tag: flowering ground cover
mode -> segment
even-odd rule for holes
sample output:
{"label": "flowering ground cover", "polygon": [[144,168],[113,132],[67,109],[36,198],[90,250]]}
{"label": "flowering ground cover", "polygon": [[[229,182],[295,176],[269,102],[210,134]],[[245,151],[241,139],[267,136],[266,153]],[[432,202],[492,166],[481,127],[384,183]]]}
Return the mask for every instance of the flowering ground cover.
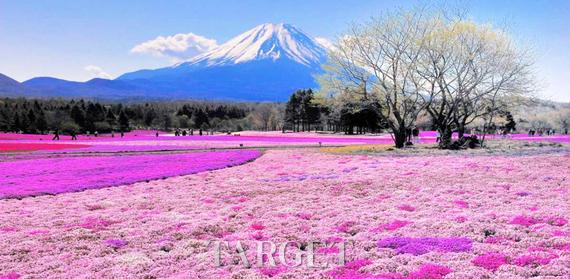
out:
{"label": "flowering ground cover", "polygon": [[84,157],[70,157],[0,162],[0,199],[4,198],[32,196],[44,194],[54,194],[126,184],[147,180],[194,173],[237,165],[254,159],[260,155],[260,151],[250,150],[238,151],[202,152],[178,154],[143,155]]}
{"label": "flowering ground cover", "polygon": [[[0,133],[0,152],[27,151],[39,150],[43,153],[83,153],[161,151],[174,150],[237,148],[243,147],[250,148],[262,147],[266,148],[277,147],[298,147],[335,146],[348,146],[358,145],[379,146],[383,145],[388,147],[393,144],[391,136],[387,134],[373,135],[352,135],[305,133],[257,132],[246,131],[231,135],[218,134],[214,135],[176,137],[165,133],[160,133],[159,137],[154,136],[156,131],[136,130],[125,134],[125,138],[120,138],[116,133],[114,138],[109,135],[91,136],[79,136],[79,141],[71,141],[68,137],[62,136],[62,141],[51,141],[51,135],[31,135],[8,133]],[[529,137],[523,134],[513,134],[506,141],[556,142],[565,143],[570,142],[570,136],[566,135]],[[436,140],[436,132],[430,131],[422,131],[418,142],[424,144],[433,144]],[[500,141],[504,139],[500,136],[489,135],[488,140],[493,141]],[[73,144],[79,145],[83,148],[73,148]]]}
{"label": "flowering ground cover", "polygon": [[54,150],[71,149],[75,149],[89,147],[89,145],[83,144],[62,144],[40,143],[33,143],[11,142],[0,142],[0,152],[36,151],[41,150]]}
{"label": "flowering ground cover", "polygon": [[[570,274],[570,205],[569,154],[564,152],[526,155],[506,153],[502,155],[484,154],[412,154],[408,156],[341,155],[303,149],[268,150],[255,161],[234,167],[122,186],[27,198],[0,200],[0,275],[28,278],[45,277],[166,278],[521,278],[567,278]],[[336,243],[345,243],[346,264],[317,267],[278,265],[274,267],[245,267],[234,258],[222,259],[223,267],[215,266],[214,253],[207,241],[291,241],[306,243],[314,239]],[[340,252],[338,246],[317,248],[319,260],[335,259]],[[255,249],[250,246],[246,255],[254,259]],[[161,168],[177,167],[184,164],[165,163]],[[130,172],[139,172],[134,165]]]}

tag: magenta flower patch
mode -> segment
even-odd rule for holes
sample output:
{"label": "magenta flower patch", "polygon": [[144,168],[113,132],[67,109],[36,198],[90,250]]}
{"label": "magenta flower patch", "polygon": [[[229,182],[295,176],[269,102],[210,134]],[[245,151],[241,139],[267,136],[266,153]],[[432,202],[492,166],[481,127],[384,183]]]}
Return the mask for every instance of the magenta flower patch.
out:
{"label": "magenta flower patch", "polygon": [[238,151],[202,152],[178,154],[83,157],[70,157],[0,162],[0,168],[2,172],[0,176],[0,199],[5,198],[33,196],[45,194],[54,194],[100,188],[188,174],[234,166],[250,161],[261,155],[260,151],[250,150]]}
{"label": "magenta flower patch", "polygon": [[113,248],[117,249],[125,246],[129,243],[127,241],[120,239],[107,239],[104,243],[108,246],[112,248]]}
{"label": "magenta flower patch", "polygon": [[535,218],[521,215],[522,216],[517,216],[510,221],[510,224],[520,225],[528,227],[533,225],[539,223],[539,220]]}
{"label": "magenta flower patch", "polygon": [[378,248],[390,248],[395,250],[399,254],[407,254],[420,255],[432,252],[468,252],[472,250],[472,240],[461,237],[449,237],[445,238],[431,237],[418,238],[402,237],[394,237],[390,238],[386,238],[378,241]]}
{"label": "magenta flower patch", "polygon": [[21,277],[20,274],[19,274],[15,272],[9,272],[11,273],[4,274],[0,274],[0,279],[19,279]]}
{"label": "magenta flower patch", "polygon": [[482,267],[486,269],[491,271],[495,271],[502,265],[507,264],[507,258],[504,254],[500,253],[489,253],[475,257],[472,261],[472,263],[476,266]]}
{"label": "magenta flower patch", "polygon": [[412,224],[412,222],[400,220],[395,220],[392,222],[388,223],[379,225],[378,227],[372,229],[371,232],[393,231],[394,231],[410,224]]}
{"label": "magenta flower patch", "polygon": [[262,230],[266,227],[263,224],[259,223],[254,223],[250,225],[251,229],[256,230]]}
{"label": "magenta flower patch", "polygon": [[562,217],[552,216],[541,218],[537,218],[528,216],[520,215],[521,216],[517,216],[511,220],[510,224],[523,225],[521,226],[529,227],[536,224],[548,224],[554,226],[558,226],[560,227],[565,225],[569,222],[568,221],[567,219]]}

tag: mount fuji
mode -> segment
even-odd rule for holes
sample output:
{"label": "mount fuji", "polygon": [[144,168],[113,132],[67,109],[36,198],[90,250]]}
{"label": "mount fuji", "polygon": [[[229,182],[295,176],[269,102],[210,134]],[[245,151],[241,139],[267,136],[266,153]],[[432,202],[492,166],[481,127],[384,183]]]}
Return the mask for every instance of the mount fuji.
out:
{"label": "mount fuji", "polygon": [[314,75],[322,72],[321,65],[326,59],[326,49],[312,38],[299,29],[289,24],[273,24],[269,23],[260,25],[237,36],[207,52],[203,53],[188,60],[169,67],[150,70],[141,70],[123,74],[114,80],[96,79],[81,83],[48,78],[34,78],[22,84],[44,95],[49,95],[104,98],[109,99],[135,98],[156,99],[206,99],[256,101],[285,101],[295,90],[303,88],[313,88],[317,86]]}

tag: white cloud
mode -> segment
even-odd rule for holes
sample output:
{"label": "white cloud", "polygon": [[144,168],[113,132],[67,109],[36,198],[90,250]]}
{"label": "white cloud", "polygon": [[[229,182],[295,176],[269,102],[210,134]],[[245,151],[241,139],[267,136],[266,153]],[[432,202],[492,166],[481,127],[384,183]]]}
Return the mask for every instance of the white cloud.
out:
{"label": "white cloud", "polygon": [[144,54],[150,54],[159,57],[168,57],[176,61],[186,60],[199,54],[210,50],[218,46],[216,40],[211,39],[191,33],[184,34],[177,34],[169,36],[160,36],[154,39],[138,44],[130,50],[131,53]]}
{"label": "white cloud", "polygon": [[112,76],[106,72],[101,68],[97,66],[93,65],[89,65],[84,68],[84,70],[85,70],[92,74],[94,77],[99,78],[108,79],[112,79]]}
{"label": "white cloud", "polygon": [[332,50],[335,48],[333,43],[328,39],[323,37],[314,37],[315,41],[326,49],[328,50]]}

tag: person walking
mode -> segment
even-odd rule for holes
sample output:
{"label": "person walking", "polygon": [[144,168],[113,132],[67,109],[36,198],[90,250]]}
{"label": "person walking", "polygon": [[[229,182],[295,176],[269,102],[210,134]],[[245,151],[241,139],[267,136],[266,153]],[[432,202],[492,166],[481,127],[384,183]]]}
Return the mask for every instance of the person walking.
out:
{"label": "person walking", "polygon": [[77,140],[77,135],[75,131],[71,131],[71,140]]}
{"label": "person walking", "polygon": [[412,132],[413,140],[414,143],[419,143],[419,129],[416,127],[415,127]]}
{"label": "person walking", "polygon": [[52,140],[60,140],[59,131],[58,129],[55,129],[54,134],[54,138],[53,136]]}

